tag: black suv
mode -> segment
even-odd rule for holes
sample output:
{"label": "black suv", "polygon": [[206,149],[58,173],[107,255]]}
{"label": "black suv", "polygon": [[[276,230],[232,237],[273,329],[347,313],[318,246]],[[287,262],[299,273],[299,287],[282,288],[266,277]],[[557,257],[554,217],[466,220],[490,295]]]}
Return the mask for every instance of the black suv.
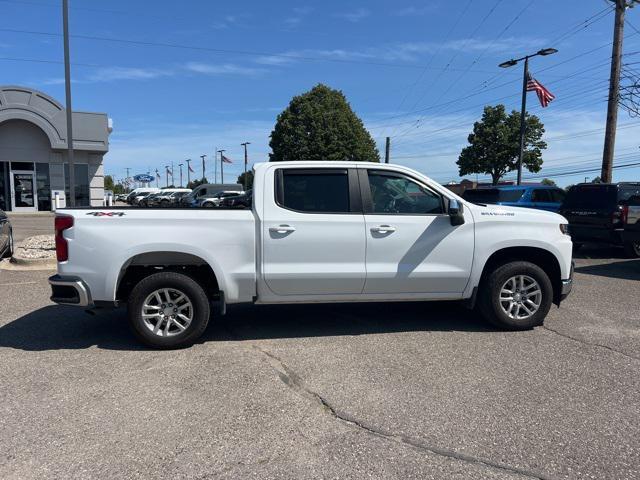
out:
{"label": "black suv", "polygon": [[571,187],[559,211],[569,222],[569,228],[572,239],[576,248],[585,242],[591,242],[606,243],[624,247],[627,254],[634,257],[640,256],[640,251],[637,247],[637,243],[626,240],[623,235],[629,200],[633,197],[640,194],[640,182],[622,182],[617,184],[595,183],[583,183]]}

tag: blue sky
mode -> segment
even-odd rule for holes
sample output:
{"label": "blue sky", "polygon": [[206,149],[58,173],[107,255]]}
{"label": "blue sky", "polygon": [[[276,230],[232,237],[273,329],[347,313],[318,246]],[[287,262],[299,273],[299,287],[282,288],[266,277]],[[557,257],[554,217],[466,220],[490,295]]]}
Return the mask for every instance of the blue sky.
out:
{"label": "blue sky", "polygon": [[[505,103],[509,109],[519,109],[521,68],[499,69],[497,63],[551,46],[560,53],[531,60],[531,73],[557,96],[556,101],[542,111],[533,92],[528,98],[529,112],[539,115],[547,129],[543,173],[565,185],[598,175],[598,171],[569,176],[555,176],[568,171],[598,167],[601,159],[613,17],[605,0],[541,0],[379,1],[267,2],[241,1],[70,1],[72,68],[74,109],[107,112],[114,125],[109,153],[105,160],[105,171],[121,179],[129,166],[135,174],[212,154],[215,148],[224,148],[235,163],[224,170],[227,182],[241,171],[242,142],[249,141],[250,162],[267,161],[269,136],[276,117],[292,97],[321,82],[343,91],[383,151],[384,136],[392,136],[392,161],[415,168],[442,182],[459,179],[455,162],[485,104]],[[64,101],[60,6],[56,0],[0,0],[0,83],[32,86]],[[640,122],[620,110],[616,156],[617,165],[640,161],[639,142]],[[640,62],[640,35],[632,29],[640,24],[640,11],[629,10],[624,63]],[[614,180],[640,179],[640,167],[614,170]],[[213,163],[208,163],[208,177],[213,178]]]}

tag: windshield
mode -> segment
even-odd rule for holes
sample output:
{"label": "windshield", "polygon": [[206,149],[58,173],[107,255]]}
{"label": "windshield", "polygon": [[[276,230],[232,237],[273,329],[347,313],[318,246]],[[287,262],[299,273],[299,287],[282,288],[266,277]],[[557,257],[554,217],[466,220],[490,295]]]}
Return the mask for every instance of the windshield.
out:
{"label": "windshield", "polygon": [[496,188],[483,188],[479,189],[466,190],[463,194],[463,198],[473,203],[478,203],[493,204],[503,202],[517,202],[522,196],[524,192],[524,189],[514,189],[504,190]]}

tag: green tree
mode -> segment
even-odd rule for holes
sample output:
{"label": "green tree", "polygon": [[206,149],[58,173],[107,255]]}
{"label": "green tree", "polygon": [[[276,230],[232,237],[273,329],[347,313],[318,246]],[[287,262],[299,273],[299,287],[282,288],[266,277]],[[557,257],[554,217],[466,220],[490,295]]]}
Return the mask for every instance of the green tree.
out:
{"label": "green tree", "polygon": [[[481,121],[474,123],[473,132],[468,137],[469,146],[463,148],[457,162],[460,176],[479,173],[491,175],[493,185],[497,184],[506,173],[517,169],[517,164],[519,149],[520,112],[514,110],[507,116],[504,104],[494,106],[485,106]],[[542,152],[547,146],[542,137],[545,128],[537,116],[526,114],[526,129],[523,162],[523,167],[534,173],[540,171],[542,163]]]}
{"label": "green tree", "polygon": [[597,176],[591,180],[591,183],[602,183],[602,180],[600,176]]}
{"label": "green tree", "polygon": [[358,117],[353,111],[342,92],[319,84],[310,91],[293,98],[286,109],[278,115],[276,123],[270,137],[270,146],[272,150],[269,161],[300,160],[342,160],[379,162],[380,158],[375,142]]}
{"label": "green tree", "polygon": [[553,180],[548,178],[544,178],[541,182],[542,185],[555,186],[557,186],[556,182]]}
{"label": "green tree", "polygon": [[245,176],[246,174],[247,183],[246,190],[252,189],[254,177],[253,171],[250,170],[245,173],[244,172],[239,175],[237,179],[237,183],[244,185]]}
{"label": "green tree", "polygon": [[209,183],[207,179],[205,178],[201,179],[198,179],[190,181],[187,185],[187,188],[191,189],[195,189],[196,187],[200,185]]}
{"label": "green tree", "polygon": [[104,180],[104,189],[107,190],[114,191],[114,187],[115,187],[113,179],[114,178],[110,175],[105,175]]}

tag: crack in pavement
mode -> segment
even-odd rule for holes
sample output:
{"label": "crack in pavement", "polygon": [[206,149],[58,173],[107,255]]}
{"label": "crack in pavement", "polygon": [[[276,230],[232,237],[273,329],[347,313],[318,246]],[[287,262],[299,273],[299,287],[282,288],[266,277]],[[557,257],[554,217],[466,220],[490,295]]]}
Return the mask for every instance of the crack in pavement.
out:
{"label": "crack in pavement", "polygon": [[613,348],[606,345],[601,344],[587,341],[573,337],[567,334],[561,332],[545,325],[541,325],[542,329],[546,330],[557,335],[581,344],[597,347],[605,349],[633,360],[640,360],[640,357],[634,356]]}
{"label": "crack in pavement", "polygon": [[365,423],[344,412],[340,411],[319,394],[306,386],[302,378],[292,370],[278,357],[256,345],[251,343],[252,348],[262,354],[266,361],[278,375],[282,382],[302,397],[307,399],[317,404],[327,413],[336,419],[367,433],[389,441],[410,446],[416,449],[429,452],[447,458],[485,466],[491,468],[541,480],[551,480],[555,478],[547,475],[477,457],[431,445],[426,442],[403,435],[395,434]]}

